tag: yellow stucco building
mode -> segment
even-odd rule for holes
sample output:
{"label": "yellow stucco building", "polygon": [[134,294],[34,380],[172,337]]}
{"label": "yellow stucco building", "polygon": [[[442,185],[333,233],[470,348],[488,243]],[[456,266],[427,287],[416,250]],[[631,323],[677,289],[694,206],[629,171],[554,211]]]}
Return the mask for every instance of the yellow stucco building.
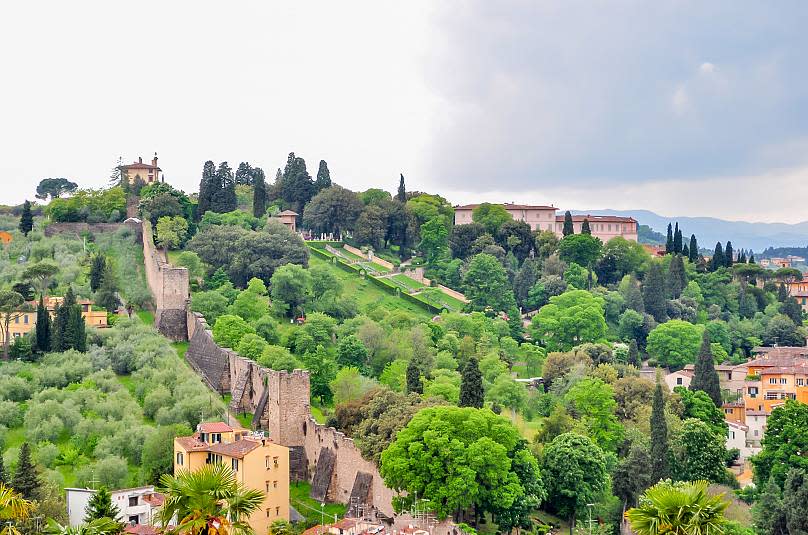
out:
{"label": "yellow stucco building", "polygon": [[[37,318],[37,302],[27,303],[27,308],[19,312],[11,321],[9,328],[10,337],[13,339],[27,334],[34,330]],[[92,310],[93,302],[89,300],[77,300],[77,304],[81,305],[82,313],[86,326],[100,328],[105,328],[108,326],[107,317],[107,312],[103,310]],[[44,303],[46,308],[53,318],[56,306],[62,302],[63,297],[53,296],[45,298]],[[0,344],[4,343],[4,338],[2,330],[0,330]]]}
{"label": "yellow stucco building", "polygon": [[134,183],[136,178],[140,178],[146,185],[162,181],[162,171],[157,164],[158,159],[155,153],[151,163],[144,163],[142,157],[139,157],[137,161],[127,165],[119,166],[123,176],[126,177],[130,184]]}
{"label": "yellow stucco building", "polygon": [[270,439],[242,428],[234,428],[222,422],[198,424],[196,433],[191,436],[174,438],[174,473],[184,470],[194,471],[207,464],[218,463],[228,466],[232,469],[238,481],[248,488],[260,490],[265,493],[265,498],[261,506],[249,519],[249,523],[258,535],[267,533],[271,523],[279,519],[290,520],[289,483],[289,449],[275,443]]}

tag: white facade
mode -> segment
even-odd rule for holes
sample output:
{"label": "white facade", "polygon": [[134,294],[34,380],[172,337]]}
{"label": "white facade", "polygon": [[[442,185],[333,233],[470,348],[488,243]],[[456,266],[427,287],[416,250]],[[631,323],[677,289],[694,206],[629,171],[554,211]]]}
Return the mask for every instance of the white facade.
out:
{"label": "white facade", "polygon": [[[131,525],[153,525],[155,520],[157,507],[155,503],[155,490],[152,485],[138,488],[124,489],[110,492],[113,505],[117,506],[120,512],[118,520]],[[68,517],[70,526],[76,526],[83,523],[89,502],[95,490],[90,489],[66,488]]]}
{"label": "white facade", "polygon": [[663,377],[664,381],[668,387],[668,389],[672,392],[675,387],[680,386],[688,389],[691,383],[693,374],[692,372],[684,370],[680,370],[668,374]]}

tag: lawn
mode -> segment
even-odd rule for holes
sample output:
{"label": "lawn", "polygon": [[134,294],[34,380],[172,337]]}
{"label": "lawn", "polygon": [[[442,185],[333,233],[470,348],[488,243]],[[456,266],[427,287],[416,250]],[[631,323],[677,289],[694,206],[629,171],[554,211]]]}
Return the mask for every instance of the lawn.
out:
{"label": "lawn", "polygon": [[147,325],[154,325],[154,313],[150,311],[146,310],[140,310],[135,312],[142,322]]}
{"label": "lawn", "polygon": [[514,415],[508,410],[503,410],[503,415],[508,417],[517,428],[522,436],[531,442],[541,427],[542,422],[542,418],[538,417],[532,421],[527,421],[518,413]]}
{"label": "lawn", "polygon": [[366,312],[375,308],[382,308],[389,311],[398,310],[405,310],[425,320],[432,317],[431,313],[417,305],[401,298],[387,293],[367,279],[363,279],[358,276],[347,272],[331,264],[327,261],[313,254],[309,259],[310,266],[324,265],[329,267],[343,286],[344,295],[355,297],[359,306],[360,311]]}
{"label": "lawn", "polygon": [[337,250],[344,256],[349,259],[352,260],[366,260],[366,258],[364,258],[349,251],[343,248],[338,248]]}
{"label": "lawn", "polygon": [[390,270],[384,266],[375,263],[369,262],[363,262],[358,265],[360,265],[371,273],[385,274],[390,272]]}
{"label": "lawn", "polygon": [[444,306],[453,311],[459,311],[463,310],[465,303],[462,301],[440,291],[433,292],[422,292],[419,296],[424,299],[437,306]]}
{"label": "lawn", "polygon": [[406,275],[402,274],[395,274],[390,278],[395,282],[410,290],[415,291],[422,289],[426,285]]}
{"label": "lawn", "polygon": [[324,522],[327,524],[331,523],[344,516],[347,509],[346,505],[335,503],[326,503],[324,506],[319,502],[310,498],[310,484],[307,482],[292,482],[290,485],[290,503],[306,520],[306,524],[311,526],[318,525]]}

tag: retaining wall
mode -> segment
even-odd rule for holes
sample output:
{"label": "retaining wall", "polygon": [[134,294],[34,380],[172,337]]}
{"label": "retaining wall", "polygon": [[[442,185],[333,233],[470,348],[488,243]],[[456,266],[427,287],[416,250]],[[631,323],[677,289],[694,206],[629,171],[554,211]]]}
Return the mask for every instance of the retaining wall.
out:
{"label": "retaining wall", "polygon": [[94,234],[99,233],[115,232],[123,228],[129,228],[133,230],[138,237],[138,241],[140,241],[141,231],[140,225],[133,223],[97,223],[75,222],[66,222],[64,223],[51,223],[46,226],[44,232],[45,236],[50,237],[56,235],[69,234],[73,234],[77,236],[88,233]]}
{"label": "retaining wall", "polygon": [[155,317],[155,326],[163,335],[175,341],[188,341],[187,302],[189,298],[189,271],[185,268],[175,267],[168,263],[165,254],[154,245],[151,223],[145,219],[142,223],[142,237],[146,277],[154,299],[156,308]]}

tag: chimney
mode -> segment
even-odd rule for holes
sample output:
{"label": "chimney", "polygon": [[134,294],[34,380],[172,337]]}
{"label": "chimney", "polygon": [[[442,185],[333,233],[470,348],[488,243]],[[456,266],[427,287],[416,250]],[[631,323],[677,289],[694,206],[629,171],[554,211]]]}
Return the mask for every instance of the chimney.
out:
{"label": "chimney", "polygon": [[142,157],[139,157],[139,159],[138,163],[141,163],[142,165]]}
{"label": "chimney", "polygon": [[157,163],[158,159],[157,157],[157,153],[155,151],[154,156],[152,161],[152,165],[155,167],[157,167]]}

